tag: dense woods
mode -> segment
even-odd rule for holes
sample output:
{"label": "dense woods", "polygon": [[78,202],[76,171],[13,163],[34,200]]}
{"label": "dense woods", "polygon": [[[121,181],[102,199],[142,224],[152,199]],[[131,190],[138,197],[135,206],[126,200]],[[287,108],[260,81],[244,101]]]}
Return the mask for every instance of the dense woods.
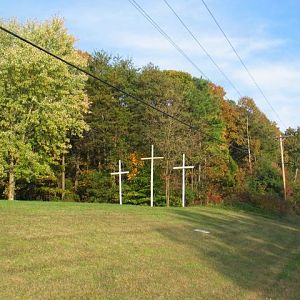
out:
{"label": "dense woods", "polygon": [[181,163],[182,153],[186,154],[187,162],[196,168],[187,172],[187,204],[192,205],[214,203],[247,204],[269,210],[284,211],[292,209],[299,212],[300,196],[300,180],[298,175],[300,144],[300,128],[290,128],[284,133],[287,137],[284,141],[288,191],[287,201],[283,201],[283,191],[279,141],[280,130],[257,106],[253,98],[243,97],[236,102],[227,98],[224,89],[211,82],[180,71],[160,69],[151,63],[138,69],[133,61],[101,51],[86,53],[74,48],[75,38],[68,34],[61,19],[56,18],[43,23],[31,22],[21,24],[16,21],[2,22],[5,26],[58,55],[90,71],[108,82],[171,115],[190,124],[190,128],[128,96],[84,75],[1,31],[0,36],[0,192],[8,199],[40,200],[49,201],[56,200],[90,202],[118,202],[117,179],[109,174],[117,169],[118,159],[122,160],[124,169],[130,171],[123,184],[124,203],[150,205],[150,164],[139,159],[150,154],[151,143],[155,146],[155,153],[165,158],[155,163],[155,205],[179,205],[181,200],[181,174],[172,168]]}

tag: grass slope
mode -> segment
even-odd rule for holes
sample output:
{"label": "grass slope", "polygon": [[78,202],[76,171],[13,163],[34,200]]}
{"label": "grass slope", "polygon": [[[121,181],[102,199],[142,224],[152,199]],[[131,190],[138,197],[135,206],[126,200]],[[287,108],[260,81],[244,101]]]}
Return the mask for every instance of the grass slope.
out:
{"label": "grass slope", "polygon": [[[0,299],[204,299],[300,299],[300,219],[268,218],[247,213],[208,207],[186,208],[159,208],[90,204],[30,202],[14,202],[0,201]],[[212,232],[206,235],[192,230],[196,228]]]}

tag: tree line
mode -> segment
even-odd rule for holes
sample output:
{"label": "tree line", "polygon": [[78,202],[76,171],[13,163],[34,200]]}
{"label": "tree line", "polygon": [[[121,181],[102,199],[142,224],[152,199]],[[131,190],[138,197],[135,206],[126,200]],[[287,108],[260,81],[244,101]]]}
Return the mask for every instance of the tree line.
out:
{"label": "tree line", "polygon": [[[149,154],[151,144],[155,145],[156,152],[165,159],[156,163],[155,179],[155,205],[180,205],[181,178],[179,172],[174,172],[173,167],[179,163],[183,153],[195,168],[187,172],[187,204],[192,205],[204,203],[245,203],[271,210],[299,209],[300,187],[298,176],[300,143],[300,129],[287,129],[285,134],[289,136],[285,141],[285,156],[288,181],[288,203],[283,201],[283,194],[278,137],[280,132],[276,124],[269,120],[250,97],[243,97],[236,102],[226,99],[224,89],[210,81],[195,77],[186,72],[171,70],[161,70],[151,63],[138,69],[131,60],[99,51],[92,53],[82,52],[74,47],[75,38],[68,33],[61,18],[54,18],[46,22],[29,21],[23,24],[16,21],[0,21],[1,24],[63,58],[95,74],[118,88],[114,89],[79,72],[5,33],[0,31],[0,138],[1,142],[0,157],[0,191],[7,199],[80,201],[85,202],[117,202],[118,197],[116,179],[109,174],[117,168],[118,159],[122,159],[125,167],[130,171],[124,185],[124,203],[148,205],[150,200],[150,166],[139,158]],[[131,98],[129,93],[164,112],[188,123],[189,127]]]}

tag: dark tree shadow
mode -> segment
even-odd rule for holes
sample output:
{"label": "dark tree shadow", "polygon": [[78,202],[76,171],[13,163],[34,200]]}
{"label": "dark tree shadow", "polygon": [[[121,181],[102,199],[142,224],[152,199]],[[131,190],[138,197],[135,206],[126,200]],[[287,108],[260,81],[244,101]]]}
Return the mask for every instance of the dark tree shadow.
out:
{"label": "dark tree shadow", "polygon": [[[258,292],[265,297],[269,296],[272,292],[272,286],[278,282],[285,270],[300,252],[300,223],[293,222],[283,219],[272,219],[249,214],[240,214],[232,212],[226,213],[219,210],[201,210],[200,207],[198,212],[194,210],[184,209],[175,209],[169,212],[174,215],[181,221],[179,227],[176,223],[172,226],[158,229],[159,233],[174,242],[179,244],[183,244],[199,253],[199,260],[205,257],[206,263],[210,264],[216,271],[225,275],[241,287],[249,290]],[[201,229],[211,232],[208,234],[204,234],[199,232],[195,232],[194,229]],[[296,272],[288,280],[296,280],[297,272]],[[293,268],[299,270],[299,268]]]}

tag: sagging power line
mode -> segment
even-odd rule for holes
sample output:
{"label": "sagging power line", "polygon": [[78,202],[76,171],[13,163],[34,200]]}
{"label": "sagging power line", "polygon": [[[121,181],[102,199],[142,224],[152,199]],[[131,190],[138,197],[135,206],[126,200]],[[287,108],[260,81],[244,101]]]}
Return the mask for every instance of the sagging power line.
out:
{"label": "sagging power line", "polygon": [[[202,135],[207,137],[222,144],[225,142],[211,135],[204,132],[198,127],[196,127],[160,109],[153,105],[148,103],[143,99],[132,94],[127,92],[124,90],[110,83],[96,75],[92,73],[87,70],[80,67],[51,52],[44,48],[21,36],[14,32],[0,25],[0,29],[8,34],[37,49],[69,66],[104,84],[130,98],[160,113],[165,116],[174,120],[194,131],[199,131]],[[245,152],[244,149],[233,147],[238,151]]]}
{"label": "sagging power line", "polygon": [[106,85],[115,90],[121,93],[126,96],[131,98],[147,106],[168,117],[173,119],[182,124],[192,129],[195,129],[192,125],[166,112],[160,109],[153,105],[148,103],[144,100],[112,84],[87,70],[80,67],[49,51],[42,47],[15,33],[10,30],[5,28],[2,26],[0,26],[0,29],[5,32],[24,42],[41,51],[49,55],[67,65],[91,77],[105,85]]}
{"label": "sagging power line", "polygon": [[201,75],[203,77],[208,80],[210,79],[206,76],[206,75],[201,69],[185,52],[169,35],[165,32],[141,6],[134,0],[128,0],[148,21],[170,44],[188,61],[196,68]]}
{"label": "sagging power line", "polygon": [[280,116],[276,111],[266,96],[262,89],[259,85],[257,81],[252,74],[241,57],[236,49],[233,45],[229,38],[216,18],[211,10],[208,6],[205,0],[201,0],[206,9],[221,32],[233,51],[245,70],[248,75],[260,93],[263,97],[266,102],[270,107],[273,112],[284,127],[287,128],[286,124],[283,121]]}
{"label": "sagging power line", "polygon": [[239,97],[242,97],[242,95],[238,89],[226,74],[219,65],[209,53],[203,45],[201,44],[199,40],[196,36],[186,24],[167,0],[163,0],[168,7],[173,13],[185,29],[186,29],[190,36],[191,36],[201,49],[207,56],[217,69],[227,81],[231,87],[235,90]]}
{"label": "sagging power line", "polygon": [[128,1],[133,7],[137,9],[137,10],[154,28],[172,45],[186,60],[190,62],[201,75],[204,78],[209,81],[208,77],[201,69],[186,53],[173,39],[169,36],[149,14],[134,0],[128,0]]}

